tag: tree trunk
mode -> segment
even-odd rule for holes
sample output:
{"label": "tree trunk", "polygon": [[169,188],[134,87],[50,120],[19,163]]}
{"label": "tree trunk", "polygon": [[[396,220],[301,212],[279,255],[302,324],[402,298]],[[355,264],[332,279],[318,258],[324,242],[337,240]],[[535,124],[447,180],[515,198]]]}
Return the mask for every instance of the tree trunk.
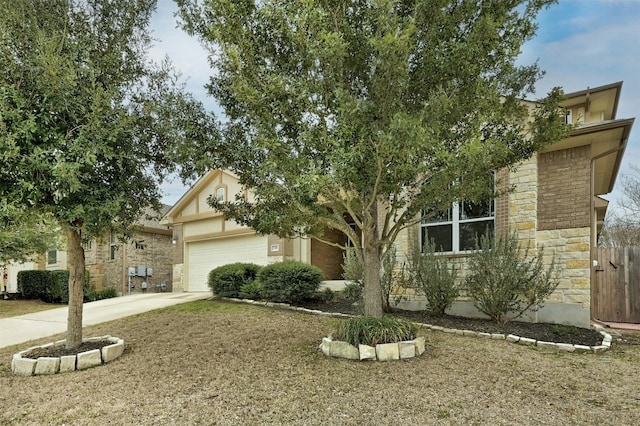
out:
{"label": "tree trunk", "polygon": [[72,349],[79,347],[82,341],[83,301],[83,290],[85,267],[85,260],[80,231],[73,227],[69,226],[66,231],[67,235],[67,249],[69,276],[68,291],[69,289],[68,316],[65,348]]}
{"label": "tree trunk", "polygon": [[364,315],[371,316],[379,318],[383,316],[381,278],[380,274],[381,268],[381,249],[379,243],[378,229],[377,204],[370,210],[370,217],[371,223],[363,225],[363,270],[364,292]]}

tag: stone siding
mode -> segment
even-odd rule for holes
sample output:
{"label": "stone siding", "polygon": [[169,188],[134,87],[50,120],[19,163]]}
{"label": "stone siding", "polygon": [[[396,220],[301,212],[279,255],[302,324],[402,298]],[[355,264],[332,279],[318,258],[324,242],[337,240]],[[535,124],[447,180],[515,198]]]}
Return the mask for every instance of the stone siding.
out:
{"label": "stone siding", "polygon": [[[507,228],[512,232],[517,232],[521,245],[529,248],[529,255],[536,255],[539,248],[544,248],[544,258],[546,265],[550,265],[554,255],[559,274],[559,284],[556,290],[547,300],[543,309],[538,312],[525,315],[524,320],[538,322],[553,322],[585,326],[589,325],[590,299],[590,229],[588,225],[576,226],[584,221],[583,203],[588,203],[588,193],[584,193],[584,174],[588,175],[588,165],[584,160],[584,151],[579,149],[554,156],[544,156],[544,164],[539,164],[538,155],[519,164],[516,170],[505,176],[501,173],[497,176],[506,189],[510,184],[514,190],[496,201],[496,231]],[[468,256],[463,255],[447,255],[450,262],[456,265],[461,294],[449,313],[471,316],[483,316],[470,305],[472,300],[465,295],[464,280],[469,273]],[[425,309],[426,299],[420,290],[409,288],[395,288],[391,300],[397,302],[399,307],[407,309]],[[579,169],[575,184],[568,186],[568,194],[563,194],[561,201],[551,199],[556,196],[551,191],[560,175],[566,183],[573,180],[566,170],[565,163],[569,163]],[[396,243],[399,265],[406,260],[404,253],[408,252],[411,232],[404,232],[399,235]],[[576,214],[572,215],[566,208],[569,199],[580,200]],[[550,221],[550,207],[560,205],[553,215],[569,215],[566,219]],[[550,223],[567,227],[559,229],[540,229],[542,220],[547,228]],[[551,178],[541,178],[546,184],[538,186],[540,175],[551,173]],[[555,166],[561,170],[554,171]]]}
{"label": "stone siding", "polygon": [[144,266],[153,270],[153,275],[145,277],[136,275],[131,277],[131,292],[142,292],[141,283],[146,280],[148,284],[148,292],[155,292],[157,286],[164,282],[167,291],[171,291],[172,275],[172,261],[173,255],[172,250],[171,235],[148,232],[138,232],[127,242],[116,241],[115,259],[111,259],[111,244],[107,242],[92,241],[89,247],[85,249],[86,265],[89,271],[92,285],[97,289],[113,288],[118,292],[126,295],[129,291],[128,267]]}

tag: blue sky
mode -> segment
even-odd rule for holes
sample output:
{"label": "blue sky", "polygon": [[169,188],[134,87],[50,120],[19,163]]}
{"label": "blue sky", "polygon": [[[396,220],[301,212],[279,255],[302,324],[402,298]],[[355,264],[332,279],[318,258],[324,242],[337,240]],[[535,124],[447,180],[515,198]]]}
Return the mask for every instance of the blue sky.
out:
{"label": "blue sky", "polygon": [[[630,174],[629,164],[640,166],[640,0],[560,0],[558,4],[553,5],[539,14],[537,36],[524,46],[520,58],[521,63],[530,63],[537,60],[546,74],[536,85],[536,93],[532,98],[543,97],[553,86],[560,86],[568,93],[624,80],[617,118],[639,117],[631,133],[620,174]],[[158,11],[152,21],[153,36],[159,39],[149,55],[156,60],[167,54],[186,79],[187,89],[200,98],[207,108],[219,114],[214,101],[206,95],[204,88],[210,74],[206,55],[196,39],[192,39],[176,27],[174,2],[167,0],[159,0]],[[163,202],[173,204],[183,195],[186,190],[178,180],[163,186],[164,195]],[[621,180],[619,175],[615,190],[607,198],[611,200],[613,209],[618,199],[624,196],[619,189]]]}

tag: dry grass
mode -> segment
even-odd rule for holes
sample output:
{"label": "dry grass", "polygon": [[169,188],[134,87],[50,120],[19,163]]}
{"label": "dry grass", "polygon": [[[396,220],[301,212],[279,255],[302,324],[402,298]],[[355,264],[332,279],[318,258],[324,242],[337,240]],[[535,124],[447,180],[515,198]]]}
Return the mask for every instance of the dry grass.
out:
{"label": "dry grass", "polygon": [[43,302],[39,300],[6,300],[0,299],[0,319],[32,313],[63,307],[66,305],[58,304],[52,304]]}
{"label": "dry grass", "polygon": [[0,350],[0,387],[4,396],[0,424],[217,424],[221,425],[270,424],[394,425],[399,424],[596,424],[603,425],[640,424],[640,392],[637,369],[640,358],[640,346],[616,345],[611,352],[596,355],[555,353],[498,341],[457,336],[423,330],[429,345],[428,353],[411,360],[386,363],[349,361],[324,357],[318,348],[321,338],[330,332],[338,319],[230,303],[204,301],[185,304],[96,326],[85,331],[85,336],[111,334],[125,339],[126,353],[111,364],[83,371],[52,376],[20,377],[10,374],[10,355],[27,345]]}

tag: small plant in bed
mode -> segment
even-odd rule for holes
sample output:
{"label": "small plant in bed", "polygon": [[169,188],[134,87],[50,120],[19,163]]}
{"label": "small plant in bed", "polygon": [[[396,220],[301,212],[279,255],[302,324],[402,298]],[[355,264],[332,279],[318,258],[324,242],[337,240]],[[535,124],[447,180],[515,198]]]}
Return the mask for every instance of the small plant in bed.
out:
{"label": "small plant in bed", "polygon": [[412,322],[400,318],[386,317],[380,318],[365,316],[351,318],[339,323],[332,337],[335,340],[345,341],[357,347],[360,344],[371,346],[375,346],[377,344],[401,342],[415,339],[417,330],[417,326]]}

